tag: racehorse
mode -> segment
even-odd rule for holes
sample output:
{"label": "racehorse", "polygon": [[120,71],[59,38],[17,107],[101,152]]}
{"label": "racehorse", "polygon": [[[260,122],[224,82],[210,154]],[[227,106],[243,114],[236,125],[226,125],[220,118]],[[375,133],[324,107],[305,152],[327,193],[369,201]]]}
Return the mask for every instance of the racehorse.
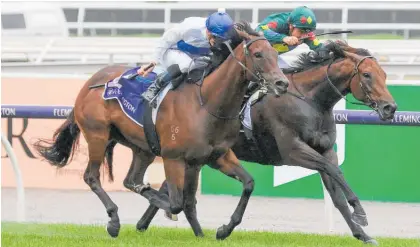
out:
{"label": "racehorse", "polygon": [[[230,149],[238,135],[241,124],[239,118],[241,103],[250,80],[258,81],[262,85],[269,87],[278,96],[287,91],[288,83],[287,78],[277,66],[277,56],[275,51],[264,37],[253,31],[248,23],[245,31],[238,31],[242,44],[233,49],[229,46],[231,55],[216,69],[203,79],[201,84],[183,83],[175,90],[169,91],[160,105],[155,128],[160,141],[160,155],[163,159],[167,185],[167,195],[143,184],[143,174],[155,158],[156,154],[148,144],[145,129],[137,125],[124,114],[118,102],[114,100],[104,101],[101,96],[104,91],[101,87],[90,87],[103,83],[109,82],[128,70],[123,66],[109,66],[98,71],[86,82],[77,97],[73,110],[66,121],[56,131],[52,140],[39,140],[34,145],[40,155],[50,162],[53,166],[64,167],[72,157],[81,132],[87,141],[89,160],[84,175],[84,180],[103,203],[110,219],[107,225],[107,231],[113,238],[118,236],[120,228],[117,206],[103,189],[99,179],[101,166],[103,162],[108,141],[114,139],[125,142],[134,149],[139,159],[139,165],[130,170],[124,184],[128,189],[145,197],[154,205],[174,214],[184,212],[196,236],[204,236],[197,218],[195,196],[197,188],[199,172],[202,165],[212,161],[219,164],[240,178],[244,185],[244,191],[235,213],[242,217],[253,188],[253,179],[242,167]],[[219,232],[219,237],[223,238],[231,233],[234,228]],[[109,169],[110,176],[113,169]]]}
{"label": "racehorse", "polygon": [[[287,93],[279,97],[264,93],[251,107],[252,133],[247,137],[243,131],[232,149],[238,159],[266,165],[278,166],[283,165],[299,166],[319,171],[325,186],[330,194],[335,206],[341,213],[351,230],[354,237],[366,243],[377,245],[377,241],[366,234],[361,226],[367,226],[367,218],[358,198],[345,193],[337,180],[328,172],[336,168],[342,178],[341,172],[338,168],[338,160],[333,148],[336,138],[336,128],[333,115],[333,108],[336,103],[350,93],[364,105],[368,105],[377,112],[382,120],[392,119],[396,110],[397,106],[386,85],[386,74],[378,63],[367,50],[354,48],[341,41],[329,42],[327,46],[333,56],[327,60],[307,54],[301,54],[297,62],[297,66],[284,71],[290,83]],[[151,204],[137,225],[139,229],[146,229],[157,212],[157,208]],[[108,162],[112,162],[112,150],[117,142],[111,141],[107,149]],[[219,164],[209,163],[210,167],[224,172],[225,168]],[[133,153],[132,166],[138,166],[138,160]],[[354,209],[353,215],[347,205],[347,201]],[[160,190],[165,191],[165,181]]]}

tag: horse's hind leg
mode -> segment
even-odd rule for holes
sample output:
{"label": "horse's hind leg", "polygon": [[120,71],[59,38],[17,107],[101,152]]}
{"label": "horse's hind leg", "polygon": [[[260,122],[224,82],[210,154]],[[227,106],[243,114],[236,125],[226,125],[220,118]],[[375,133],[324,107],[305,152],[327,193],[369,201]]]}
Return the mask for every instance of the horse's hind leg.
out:
{"label": "horse's hind leg", "polygon": [[97,195],[104,205],[108,214],[111,219],[107,225],[107,230],[111,237],[117,237],[119,233],[120,227],[120,223],[118,215],[118,209],[117,205],[113,202],[109,196],[104,190],[101,185],[100,178],[100,166],[103,161],[105,153],[106,146],[108,141],[109,134],[109,130],[104,127],[103,129],[97,129],[88,131],[86,130],[81,133],[83,133],[88,144],[89,156],[89,162],[84,174],[84,180],[90,187],[93,192]]}
{"label": "horse's hind leg", "polygon": [[215,162],[209,165],[213,168],[219,170],[228,176],[238,180],[243,183],[243,191],[240,200],[236,209],[228,225],[224,225],[217,229],[216,239],[225,239],[231,234],[235,227],[241,223],[242,219],[250,197],[253,191],[254,187],[254,181],[251,175],[241,166],[239,161],[233,151],[229,150],[225,155],[221,157]]}
{"label": "horse's hind leg", "polygon": [[129,170],[123,182],[124,186],[128,189],[132,191],[140,194],[144,190],[149,188],[150,186],[144,184],[144,178],[146,171],[149,166],[153,161],[155,157],[153,154],[147,154],[139,148],[131,147],[132,151],[133,157]]}
{"label": "horse's hind leg", "polygon": [[[324,172],[320,172],[321,177],[324,184],[330,195],[333,202],[335,206],[340,212],[351,230],[354,237],[364,242],[369,244],[378,245],[377,241],[372,238],[366,234],[363,230],[360,225],[354,223],[351,218],[351,212],[347,204],[346,198],[344,196],[337,182],[332,179],[329,175]],[[322,155],[332,163],[338,166],[337,154],[331,148]]]}
{"label": "horse's hind leg", "polygon": [[155,159],[155,155],[137,148],[132,148],[133,152],[133,159],[128,173],[124,181],[124,186],[128,189],[136,193],[141,195],[150,201],[150,203],[156,206],[165,210],[170,210],[170,205],[169,200],[167,195],[156,190],[147,185],[144,184],[144,176],[146,171],[149,166]]}
{"label": "horse's hind leg", "polygon": [[[148,228],[151,222],[159,210],[160,209],[152,204],[151,203],[141,218],[137,223],[136,228],[140,231],[146,231]],[[163,194],[168,195],[168,191],[166,179],[162,184],[159,190],[159,192]],[[168,211],[164,211],[169,215],[171,215],[172,214]]]}

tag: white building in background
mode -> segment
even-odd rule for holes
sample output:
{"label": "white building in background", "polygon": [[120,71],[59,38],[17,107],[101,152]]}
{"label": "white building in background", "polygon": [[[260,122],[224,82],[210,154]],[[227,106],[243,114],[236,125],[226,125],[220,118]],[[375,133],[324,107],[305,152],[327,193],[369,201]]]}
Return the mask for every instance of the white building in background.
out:
{"label": "white building in background", "polygon": [[[31,34],[35,35],[76,36],[137,36],[141,35],[158,37],[167,29],[186,18],[192,16],[200,16],[205,17],[220,8],[224,8],[234,21],[247,20],[254,27],[268,15],[277,12],[291,11],[295,7],[305,5],[314,10],[318,21],[317,32],[319,33],[340,30],[352,30],[355,35],[387,34],[407,39],[420,37],[420,1],[382,1],[378,2],[366,1],[339,1],[333,2],[318,1],[314,2],[296,1],[275,1],[269,2],[256,0],[255,2],[245,1],[241,2],[223,1],[225,2],[203,1],[198,4],[194,1],[171,2],[167,1],[94,1],[90,0],[80,1],[70,1],[36,2],[8,2],[2,3],[2,35],[24,35]],[[342,34],[342,38],[347,38],[346,34]]]}

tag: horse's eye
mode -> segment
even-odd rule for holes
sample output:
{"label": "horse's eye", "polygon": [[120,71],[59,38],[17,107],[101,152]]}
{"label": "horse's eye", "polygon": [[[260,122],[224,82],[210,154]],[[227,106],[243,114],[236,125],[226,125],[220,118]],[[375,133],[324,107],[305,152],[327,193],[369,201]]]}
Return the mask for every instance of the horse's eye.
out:
{"label": "horse's eye", "polygon": [[257,52],[253,55],[257,58],[262,58],[263,57],[261,52]]}
{"label": "horse's eye", "polygon": [[371,74],[366,72],[362,74],[364,75],[363,76],[366,78],[371,78]]}

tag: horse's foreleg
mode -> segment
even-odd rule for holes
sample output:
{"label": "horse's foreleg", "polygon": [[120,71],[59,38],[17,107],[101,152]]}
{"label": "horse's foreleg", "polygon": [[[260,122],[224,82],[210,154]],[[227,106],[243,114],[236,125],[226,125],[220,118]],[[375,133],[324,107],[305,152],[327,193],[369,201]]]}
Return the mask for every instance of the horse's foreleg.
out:
{"label": "horse's foreleg", "polygon": [[348,202],[354,209],[352,220],[356,223],[362,226],[367,226],[368,224],[366,214],[358,198],[346,181],[339,167],[333,164],[328,160],[308,145],[296,137],[287,136],[287,133],[282,133],[276,141],[280,152],[284,158],[286,165],[298,165],[305,168],[316,170],[320,172],[324,172],[333,178],[341,188]]}
{"label": "horse's foreleg", "polygon": [[[351,230],[354,237],[366,243],[377,245],[377,241],[367,235],[359,225],[354,223],[351,218],[351,212],[347,204],[346,198],[344,196],[339,186],[336,181],[335,181],[328,175],[324,172],[320,172],[321,177],[324,184],[331,197],[332,200],[335,206],[340,212],[343,217]],[[332,148],[322,155],[329,160],[333,164],[338,165],[337,155]]]}
{"label": "horse's foreleg", "polygon": [[240,200],[234,213],[231,217],[231,219],[228,225],[224,225],[217,229],[216,239],[225,239],[231,234],[235,227],[241,223],[242,219],[250,197],[253,191],[254,187],[254,181],[251,175],[241,166],[239,161],[233,151],[229,150],[225,155],[221,157],[213,164],[211,164],[211,167],[219,170],[228,176],[238,180],[243,183],[243,191]]}
{"label": "horse's foreleg", "polygon": [[106,208],[108,215],[111,219],[107,225],[107,230],[111,237],[117,237],[119,233],[120,227],[120,223],[118,215],[118,209],[117,205],[113,202],[109,196],[104,190],[101,185],[100,178],[100,167],[102,162],[104,158],[106,145],[108,140],[109,131],[104,131],[95,133],[84,130],[85,138],[88,144],[89,156],[89,162],[84,174],[84,181],[89,185],[91,189],[99,198],[102,202]]}
{"label": "horse's foreleg", "polygon": [[185,167],[185,172],[184,185],[183,194],[184,198],[183,203],[183,210],[187,219],[191,226],[196,236],[200,237],[204,236],[202,229],[199,223],[197,218],[196,205],[196,201],[195,197],[198,185],[199,174],[201,166],[202,165],[189,163]]}

